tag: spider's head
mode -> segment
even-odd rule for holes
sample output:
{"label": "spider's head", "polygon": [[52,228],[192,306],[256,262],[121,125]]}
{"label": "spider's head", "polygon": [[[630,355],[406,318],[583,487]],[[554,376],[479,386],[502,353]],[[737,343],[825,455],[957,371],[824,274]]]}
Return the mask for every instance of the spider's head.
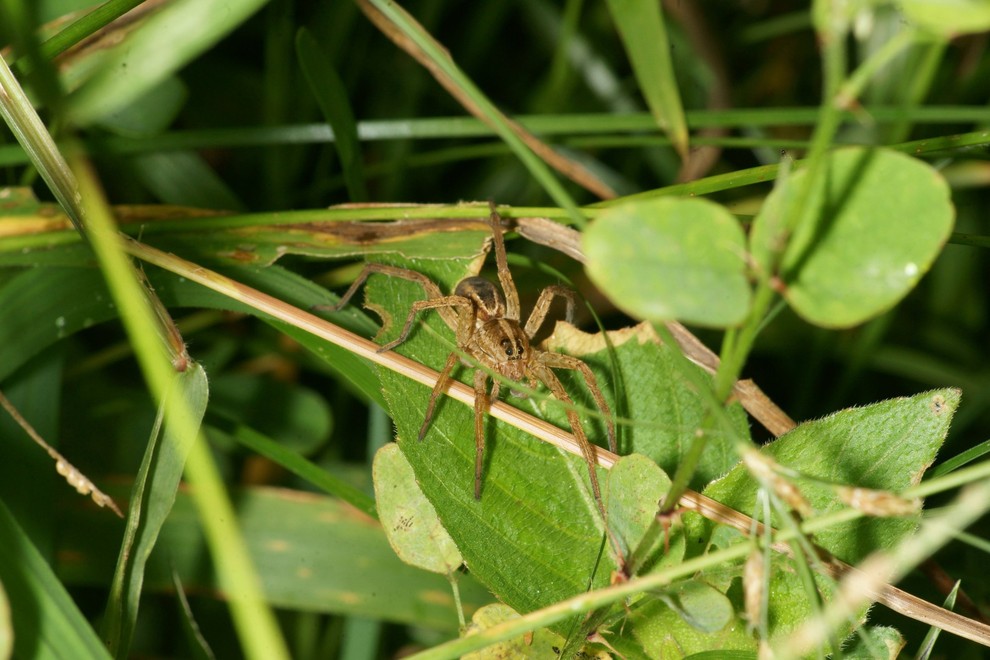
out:
{"label": "spider's head", "polygon": [[525,376],[531,352],[528,338],[518,322],[502,318],[487,321],[479,330],[476,335],[477,346],[481,349],[490,367],[494,369],[506,377],[515,380],[522,380]]}

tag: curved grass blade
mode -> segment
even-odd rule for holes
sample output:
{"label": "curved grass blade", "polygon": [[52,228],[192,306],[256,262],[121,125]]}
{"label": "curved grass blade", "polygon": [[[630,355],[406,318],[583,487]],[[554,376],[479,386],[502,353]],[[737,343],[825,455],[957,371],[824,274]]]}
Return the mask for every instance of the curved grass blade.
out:
{"label": "curved grass blade", "polygon": [[327,123],[333,130],[335,146],[339,157],[351,202],[363,202],[368,198],[363,171],[357,124],[347,96],[347,92],[342,80],[331,63],[327,54],[310,31],[303,26],[296,35],[296,53],[305,77]]}
{"label": "curved grass blade", "polygon": [[17,631],[13,646],[16,657],[43,659],[51,659],[69,657],[81,659],[110,657],[98,638],[49,566],[34,547],[2,501],[0,501],[0,581],[10,602],[12,628]]}
{"label": "curved grass blade", "polygon": [[[117,658],[128,657],[131,638],[136,624],[146,564],[157,541],[161,528],[173,506],[190,445],[197,436],[178,433],[168,424],[158,440],[165,411],[161,406],[133,488],[125,531],[111,588],[103,630],[108,647]],[[208,400],[208,385],[205,372],[199,364],[192,364],[186,371],[176,376],[170,397],[181,397],[185,399],[197,425],[201,422]]]}
{"label": "curved grass blade", "polygon": [[660,2],[653,0],[608,0],[608,5],[625,47],[641,90],[656,122],[667,134],[682,160],[686,160],[688,153],[688,129],[670,54],[670,48]]}
{"label": "curved grass blade", "polygon": [[68,97],[68,114],[73,122],[83,125],[90,123],[136,99],[231,32],[265,4],[265,0],[178,0],[167,5],[119,43],[108,55],[92,78]]}
{"label": "curved grass blade", "polygon": [[[409,14],[395,2],[380,0],[359,0],[359,6],[383,32],[423,64],[452,95],[473,114],[489,125],[510,147],[553,200],[568,212],[569,217],[581,227],[585,224],[584,217],[570,195],[547,167],[548,161],[572,177],[585,174],[583,168],[575,168],[574,164],[559,157],[548,147],[505,116],[464,73],[454,62],[447,51]],[[598,189],[599,197],[613,197],[613,192]],[[589,181],[584,181],[582,175],[582,185],[588,186]]]}

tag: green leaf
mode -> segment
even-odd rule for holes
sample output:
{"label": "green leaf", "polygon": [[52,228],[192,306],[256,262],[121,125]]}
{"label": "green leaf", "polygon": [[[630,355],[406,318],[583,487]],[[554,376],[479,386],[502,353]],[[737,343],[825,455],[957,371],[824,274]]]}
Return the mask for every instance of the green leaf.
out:
{"label": "green leaf", "polygon": [[[837,412],[819,420],[805,422],[766,446],[763,451],[780,464],[821,481],[898,492],[918,483],[944,440],[960,397],[959,390],[943,389]],[[815,542],[847,562],[856,563],[877,549],[890,549],[917,526],[917,517],[899,518],[866,518],[838,525],[815,534]],[[758,485],[745,467],[741,464],[705,490],[705,494],[739,511],[752,514]],[[828,486],[800,479],[798,486],[815,510],[822,513],[846,508]]]}
{"label": "green leaf", "polygon": [[[106,658],[110,657],[97,636],[51,569],[34,547],[2,501],[0,501],[0,581],[9,601],[12,626],[16,633],[14,640],[14,655],[20,658],[54,659],[63,658]],[[113,517],[100,510],[98,514],[107,520]]]}
{"label": "green leaf", "polygon": [[227,35],[265,4],[265,0],[177,0],[158,11],[107,52],[92,77],[68,98],[71,121],[85,125],[132,102]]}
{"label": "green leaf", "polygon": [[751,292],[746,276],[745,238],[737,220],[723,207],[703,199],[662,198],[608,209],[600,215],[584,234],[583,243],[589,276],[620,308],[635,317],[656,322],[673,320],[713,327],[728,327],[741,323],[749,309]]}
{"label": "green leaf", "polygon": [[963,34],[987,31],[990,27],[990,1],[986,0],[899,0],[896,5],[908,20],[920,27],[936,33],[945,38],[953,38]]}
{"label": "green leaf", "polygon": [[[847,507],[836,496],[834,490],[821,482],[855,485],[898,493],[918,483],[944,440],[960,396],[959,390],[945,389],[841,411],[819,420],[804,423],[762,449],[778,463],[820,481],[798,479],[793,481],[816,512],[825,513]],[[813,541],[839,558],[855,564],[877,549],[890,549],[917,528],[918,516],[896,518],[864,518],[840,524],[815,533]],[[795,573],[791,558],[775,557],[766,588],[772,595],[770,602],[771,638],[781,638],[812,614],[807,594]],[[732,508],[752,516],[763,516],[756,508],[758,484],[745,467],[741,464],[703,492]],[[706,522],[719,546],[725,546],[740,535],[734,530],[726,530],[716,539],[719,529]],[[834,580],[816,575],[816,585],[827,597],[834,589]],[[775,516],[771,522],[780,527],[780,520]]]}
{"label": "green leaf", "polygon": [[397,445],[391,443],[379,449],[375,456],[373,469],[377,506],[382,525],[390,544],[400,558],[407,564],[436,573],[451,575],[463,565],[463,558],[437,516],[436,511],[416,483],[412,468]]}
{"label": "green leaf", "polygon": [[[614,413],[634,421],[618,428],[620,453],[639,453],[653,460],[665,474],[673,473],[690,450],[694,434],[702,425],[708,409],[691,382],[681,370],[675,348],[663,344],[649,323],[608,333],[615,354],[611,356],[602,335],[585,333],[567,324],[558,323],[553,334],[546,341],[547,350],[566,353],[580,358],[591,367],[602,384],[621,382],[626,395],[619,406],[607,384],[604,393]],[[720,433],[713,433],[690,483],[690,487],[700,489],[732,468],[739,461],[731,439]],[[559,372],[560,378],[577,402],[590,410],[594,409],[593,401],[585,392],[580,377],[573,373]],[[739,438],[749,439],[748,418],[740,404],[732,403],[727,410]],[[540,403],[541,414],[559,426],[566,427],[566,416],[552,398]],[[712,379],[699,367],[691,365],[699,378]]]}
{"label": "green leaf", "polygon": [[[637,547],[656,516],[660,500],[670,487],[670,479],[655,462],[639,454],[621,457],[609,470],[608,485],[609,498],[607,510],[611,529],[619,540],[627,557]],[[665,565],[678,562],[684,557],[684,535],[679,533],[656,546],[663,552],[657,565]]]}
{"label": "green leaf", "polygon": [[638,83],[653,116],[659,127],[665,131],[682,159],[686,159],[688,154],[688,130],[673,65],[661,4],[650,0],[609,0],[608,5],[621,37]]}
{"label": "green leaf", "polygon": [[299,29],[296,36],[296,53],[311,92],[315,97],[326,122],[331,126],[334,136],[334,145],[339,156],[351,202],[362,202],[367,200],[367,192],[363,173],[362,158],[356,120],[348,100],[346,87],[332,64],[328,55],[310,31],[304,27]]}
{"label": "green leaf", "polygon": [[849,647],[843,649],[843,657],[847,660],[878,660],[882,659],[893,660],[901,656],[901,652],[906,647],[906,641],[901,633],[897,629],[886,626],[866,626],[853,640]]}
{"label": "green leaf", "polygon": [[[786,247],[779,272],[785,284],[784,296],[796,312],[812,323],[827,327],[850,327],[890,309],[913,288],[930,267],[952,231],[954,212],[947,183],[930,165],[891,150],[848,147],[829,154],[824,177],[814,185],[807,208],[817,210],[806,214]],[[797,212],[798,192],[806,181],[807,170],[793,173],[785,184],[774,189],[755,220],[751,238],[753,257],[758,267],[768,269],[773,246],[780,240],[781,219]]]}
{"label": "green leaf", "polygon": [[[127,657],[138,614],[146,564],[158,539],[160,531],[172,508],[191,443],[196,440],[196,436],[179,437],[171,427],[166,427],[159,441],[163,410],[160,410],[132,491],[124,535],[110,592],[104,624],[104,637],[116,657]],[[193,362],[186,371],[177,375],[173,384],[171,397],[184,397],[197,427],[201,421],[209,398],[209,391],[206,374],[200,365]]]}
{"label": "green leaf", "polygon": [[733,606],[727,597],[713,587],[699,580],[688,580],[677,584],[659,593],[658,597],[694,629],[704,633],[716,633],[726,628],[735,616]]}
{"label": "green leaf", "polygon": [[[740,657],[731,654],[756,651],[756,642],[747,632],[745,623],[736,616],[733,606],[722,593],[697,579],[676,584],[664,599],[651,596],[635,604],[624,625],[624,635],[610,640],[620,652],[638,653],[638,657],[654,658],[683,657],[693,653],[713,651],[721,658]],[[675,602],[676,609],[663,601]]]}
{"label": "green leaf", "polygon": [[[305,492],[273,488],[256,488],[233,493],[243,534],[259,571],[266,597],[271,606],[292,610],[362,616],[456,632],[459,621],[447,579],[406,565],[396,557],[377,522],[335,498]],[[144,594],[173,592],[173,566],[189,593],[208,593],[223,598],[205,543],[203,530],[190,495],[181,490],[147,566]],[[66,585],[105,587],[116,556],[120,527],[116,519],[90,507],[78,507],[63,523],[58,573]],[[470,613],[491,600],[491,595],[470,576],[460,576],[458,583],[465,610]]]}

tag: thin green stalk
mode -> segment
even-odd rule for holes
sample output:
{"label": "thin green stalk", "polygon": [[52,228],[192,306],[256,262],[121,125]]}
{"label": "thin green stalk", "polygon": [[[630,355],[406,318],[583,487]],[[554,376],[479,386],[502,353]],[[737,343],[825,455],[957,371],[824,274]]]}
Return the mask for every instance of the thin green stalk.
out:
{"label": "thin green stalk", "polygon": [[41,51],[46,59],[51,60],[71,47],[104,27],[127,12],[141,4],[145,0],[109,0],[67,26],[42,44]]}
{"label": "thin green stalk", "polygon": [[[258,572],[254,568],[236,522],[237,517],[204,438],[199,436],[191,445],[185,471],[212,555],[221,586],[227,595],[245,655],[252,658],[289,658],[288,652],[273,613],[265,601]],[[72,163],[94,250],[104,271],[110,291],[116,303],[149,387],[158,401],[164,400],[174,373],[152,309],[140,284],[132,263],[128,260],[106,203],[87,164],[77,157]],[[180,436],[198,436],[199,429],[182,397],[173,397],[166,409],[166,422]]]}

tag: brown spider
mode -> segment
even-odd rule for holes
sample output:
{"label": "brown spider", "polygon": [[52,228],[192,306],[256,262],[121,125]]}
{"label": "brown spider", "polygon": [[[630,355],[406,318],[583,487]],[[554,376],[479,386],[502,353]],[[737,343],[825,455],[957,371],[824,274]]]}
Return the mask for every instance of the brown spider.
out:
{"label": "brown spider", "polygon": [[[421,284],[429,298],[414,302],[398,337],[380,348],[379,353],[390,350],[407,340],[418,312],[434,308],[455,334],[458,349],[492,371],[513,381],[527,380],[531,388],[543,382],[559,400],[567,404],[566,413],[572,431],[579,443],[588,467],[594,497],[604,520],[605,513],[595,468],[597,461],[596,448],[587,438],[571,399],[552,369],[570,369],[580,371],[597,405],[605,417],[610,450],[616,452],[615,431],[608,406],[589,367],[576,357],[540,350],[530,343],[545,320],[554,297],[559,296],[566,300],[566,321],[573,321],[574,293],[560,285],[552,285],[542,291],[524,327],[520,324],[520,306],[518,294],[508,267],[500,217],[492,203],[490,221],[501,291],[493,282],[477,276],[467,277],[458,283],[452,295],[445,296],[435,283],[419,272],[377,263],[368,263],[336,305],[320,307],[331,312],[341,309],[370,275],[376,273],[397,277]],[[475,498],[480,500],[484,444],[484,415],[491,401],[499,397],[500,382],[494,379],[489,395],[487,388],[489,373],[477,367],[474,372],[476,461],[475,466]],[[425,417],[418,437],[421,441],[426,434],[440,394],[445,391],[460,355],[455,351],[449,355],[431,394]]]}

